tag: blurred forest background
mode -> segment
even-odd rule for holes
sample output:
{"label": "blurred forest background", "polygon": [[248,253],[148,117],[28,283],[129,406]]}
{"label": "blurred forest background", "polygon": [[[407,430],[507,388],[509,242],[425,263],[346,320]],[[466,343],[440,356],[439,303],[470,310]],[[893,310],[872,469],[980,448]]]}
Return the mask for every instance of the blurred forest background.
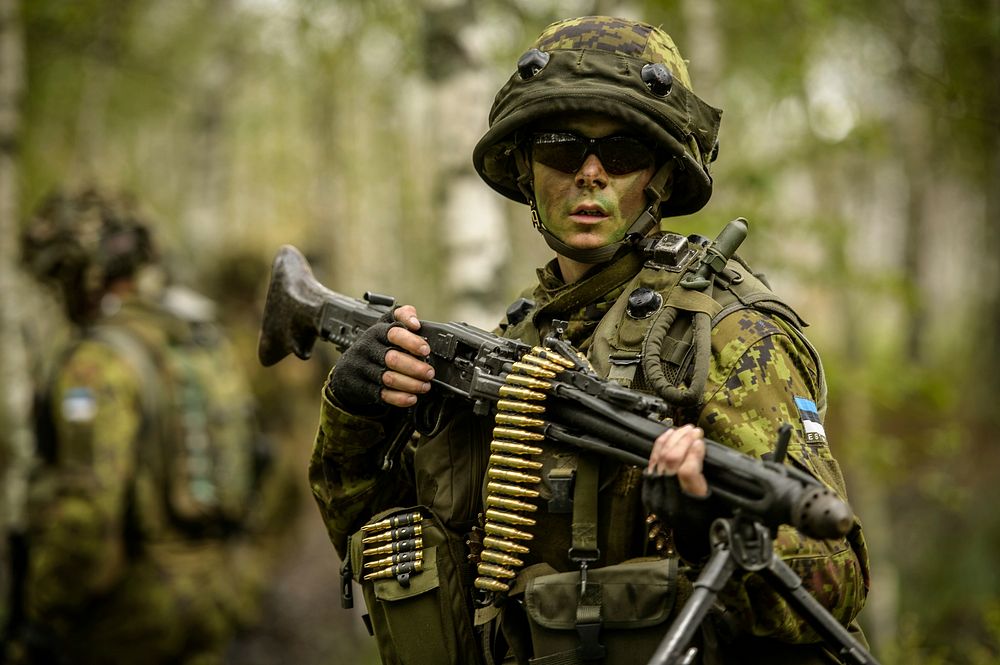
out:
{"label": "blurred forest background", "polygon": [[302,248],[323,284],[352,296],[371,289],[417,305],[423,317],[492,326],[549,255],[521,206],[507,203],[481,182],[471,167],[471,149],[486,127],[490,103],[528,43],[553,19],[589,13],[614,14],[664,25],[689,60],[696,93],[724,112],[715,196],[697,216],[667,221],[671,229],[711,236],[739,214],[752,224],[742,252],[813,325],[809,333],[827,362],[832,396],[827,428],[871,545],[874,581],[863,619],[877,656],[886,664],[996,663],[1000,658],[1000,447],[995,442],[1000,415],[1000,4],[997,0],[745,0],[549,1],[535,0],[0,0],[0,369],[4,514],[16,520],[17,467],[31,441],[24,419],[34,360],[60,324],[47,319],[45,334],[27,339],[19,332],[56,311],[17,268],[17,233],[34,206],[53,188],[91,183],[134,193],[154,217],[177,278],[216,298],[252,372],[266,424],[302,473],[301,503],[261,626],[233,648],[233,664],[376,662],[357,611],[340,610],[338,563],[308,493],[305,472],[328,354],[260,369],[254,356],[260,309],[271,258],[282,243]]}

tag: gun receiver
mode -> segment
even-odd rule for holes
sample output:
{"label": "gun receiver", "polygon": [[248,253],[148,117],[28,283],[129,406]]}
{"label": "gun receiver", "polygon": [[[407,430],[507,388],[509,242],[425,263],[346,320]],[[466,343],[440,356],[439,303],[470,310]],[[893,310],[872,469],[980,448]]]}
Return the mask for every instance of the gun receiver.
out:
{"label": "gun receiver", "polygon": [[[628,389],[594,374],[569,344],[554,336],[545,341],[546,353],[559,355],[565,365],[552,379],[545,400],[545,438],[615,458],[626,463],[646,466],[655,438],[668,428],[660,422],[669,406],[657,397]],[[291,353],[308,360],[317,338],[333,343],[341,352],[349,348],[359,334],[387,314],[395,303],[393,298],[366,293],[364,300],[351,298],[327,289],[315,279],[306,260],[296,248],[285,244],[274,259],[259,338],[258,355],[262,364],[269,367]],[[734,510],[756,516],[770,527],[789,523],[813,538],[840,538],[853,527],[853,514],[848,505],[813,477],[785,463],[753,459],[716,442],[706,441],[705,475],[712,490]],[[475,412],[483,416],[495,412],[508,373],[533,348],[516,340],[505,339],[465,323],[421,321],[421,332],[432,350],[428,361],[435,369],[434,389],[412,409],[415,430],[430,434],[436,426],[441,403],[449,396],[471,401]]]}

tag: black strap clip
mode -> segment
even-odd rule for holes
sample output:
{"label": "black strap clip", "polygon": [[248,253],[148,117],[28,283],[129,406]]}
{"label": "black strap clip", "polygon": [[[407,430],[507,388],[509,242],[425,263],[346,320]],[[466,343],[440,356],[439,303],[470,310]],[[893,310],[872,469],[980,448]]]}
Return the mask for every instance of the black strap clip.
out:
{"label": "black strap clip", "polygon": [[341,605],[343,609],[352,609],[354,605],[353,600],[353,574],[350,556],[349,552],[344,560],[340,570],[340,587]]}
{"label": "black strap clip", "polygon": [[552,495],[548,502],[548,512],[554,514],[564,514],[573,512],[573,503],[572,496],[574,480],[576,473],[575,469],[559,468],[554,468],[549,471],[547,478]]}
{"label": "black strap clip", "polygon": [[579,644],[577,648],[577,655],[580,660],[585,662],[594,661],[603,661],[606,653],[606,648],[600,641],[600,635],[602,627],[602,609],[601,588],[599,584],[588,586],[587,580],[589,563],[595,559],[577,559],[580,563],[580,594],[578,602],[575,626],[578,634]]}

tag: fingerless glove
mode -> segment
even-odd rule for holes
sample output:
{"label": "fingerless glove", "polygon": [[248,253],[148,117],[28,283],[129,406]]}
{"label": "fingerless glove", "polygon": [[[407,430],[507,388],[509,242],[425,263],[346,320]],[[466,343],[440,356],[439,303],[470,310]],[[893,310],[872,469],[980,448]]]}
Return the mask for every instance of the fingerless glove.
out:
{"label": "fingerless glove", "polygon": [[327,389],[336,402],[346,410],[357,415],[377,415],[385,410],[386,406],[381,397],[382,377],[387,368],[385,360],[386,353],[394,346],[387,339],[389,328],[401,326],[399,322],[380,321],[369,328],[344,352],[332,370],[328,382]]}

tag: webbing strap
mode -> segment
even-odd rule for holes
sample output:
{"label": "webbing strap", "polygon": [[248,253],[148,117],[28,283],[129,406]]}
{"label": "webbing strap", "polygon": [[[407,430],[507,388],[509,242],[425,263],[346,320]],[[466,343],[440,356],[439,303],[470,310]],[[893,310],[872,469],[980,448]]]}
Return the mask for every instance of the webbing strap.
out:
{"label": "webbing strap", "polygon": [[602,625],[602,599],[601,595],[602,587],[598,584],[590,583],[584,589],[577,607],[576,622],[576,628],[580,644],[577,650],[578,658],[583,662],[602,661],[607,651],[599,639]]}
{"label": "webbing strap", "polygon": [[643,258],[640,252],[630,252],[600,272],[573,285],[537,310],[532,317],[537,326],[540,317],[553,312],[557,315],[578,310],[632,279],[642,267]]}
{"label": "webbing strap", "polygon": [[[110,346],[120,353],[139,380],[139,398],[142,421],[141,441],[145,442],[151,439],[164,444],[166,423],[161,406],[166,398],[161,383],[161,373],[153,350],[137,333],[127,328],[107,325],[93,327],[89,332],[91,338],[102,342]],[[163,452],[160,448],[148,445],[137,445],[134,454],[136,467],[132,473],[138,474],[140,469],[150,470],[160,483],[161,487],[165,487],[165,478],[163,470],[166,463]]]}
{"label": "webbing strap", "polygon": [[715,315],[722,310],[722,305],[715,300],[712,296],[700,291],[688,289],[675,289],[668,295],[667,304],[681,310],[696,312],[705,312],[711,317]]}
{"label": "webbing strap", "polygon": [[580,455],[574,487],[572,534],[570,557],[572,561],[592,561],[600,556],[597,539],[597,530],[599,463],[591,455]]}
{"label": "webbing strap", "polygon": [[605,650],[599,639],[602,622],[602,609],[601,586],[587,580],[588,565],[599,558],[597,518],[600,463],[592,455],[580,455],[574,489],[572,536],[572,545],[569,553],[570,559],[580,564],[581,581],[576,616],[576,627],[580,643],[577,652],[579,659],[584,662],[603,659]]}

